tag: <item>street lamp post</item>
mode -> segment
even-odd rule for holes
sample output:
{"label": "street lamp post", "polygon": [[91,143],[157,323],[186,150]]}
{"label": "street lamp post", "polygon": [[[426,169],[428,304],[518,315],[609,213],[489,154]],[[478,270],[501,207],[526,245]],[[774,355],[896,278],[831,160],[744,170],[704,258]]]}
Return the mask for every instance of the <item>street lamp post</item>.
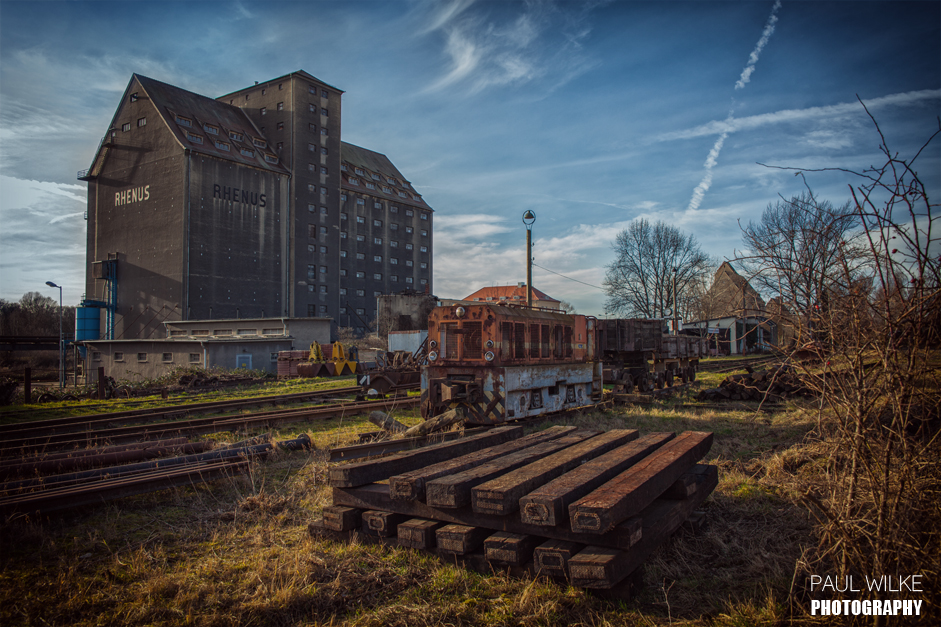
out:
{"label": "street lamp post", "polygon": [[532,242],[531,229],[536,217],[534,211],[528,210],[522,215],[522,220],[527,229],[527,243],[526,247],[527,255],[527,307],[532,309],[532,253],[531,255]]}
{"label": "street lamp post", "polygon": [[673,335],[678,335],[678,320],[677,297],[676,287],[677,275],[678,268],[674,267],[673,272]]}
{"label": "street lamp post", "polygon": [[63,307],[62,302],[63,298],[62,293],[62,287],[50,281],[46,281],[46,285],[54,288],[58,288],[60,293],[59,304],[59,387],[60,389],[64,388],[64,340],[62,322],[62,317]]}

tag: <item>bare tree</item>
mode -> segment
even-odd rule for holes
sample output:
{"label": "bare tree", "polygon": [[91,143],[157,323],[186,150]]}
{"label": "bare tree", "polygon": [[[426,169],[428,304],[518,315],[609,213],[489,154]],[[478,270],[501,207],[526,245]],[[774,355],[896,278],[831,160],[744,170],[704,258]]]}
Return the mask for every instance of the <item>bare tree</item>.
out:
{"label": "bare tree", "polygon": [[[815,212],[822,205],[808,191],[797,217],[813,241],[801,244],[802,232],[786,231],[763,249],[753,248],[752,254],[764,273],[781,278],[781,291],[806,306],[815,305],[811,315],[796,318],[802,325],[812,324],[815,336],[822,338],[819,362],[798,364],[805,385],[820,395],[820,419],[815,436],[825,443],[827,452],[818,476],[809,476],[801,498],[818,518],[819,547],[806,566],[809,572],[862,573],[919,573],[926,581],[941,578],[941,508],[937,507],[941,486],[941,372],[937,367],[941,345],[941,239],[937,230],[938,204],[931,202],[925,185],[914,167],[919,154],[941,134],[941,125],[919,152],[906,161],[891,151],[875,119],[885,162],[859,173],[842,169],[859,181],[850,187],[852,203],[836,211]],[[938,613],[941,590],[926,591],[926,613]],[[786,255],[777,252],[789,248],[780,241],[795,236],[801,245]],[[785,283],[786,276],[812,269],[811,277]],[[817,226],[803,220],[808,214],[828,221]],[[863,595],[884,597],[884,592],[867,590]]]}
{"label": "bare tree", "polygon": [[569,314],[576,314],[577,312],[575,307],[569,302],[561,299],[559,306],[559,310],[564,313]]}
{"label": "bare tree", "polygon": [[824,301],[827,290],[840,281],[846,265],[852,270],[857,270],[858,259],[853,256],[854,244],[850,231],[859,224],[850,202],[836,208],[829,201],[817,199],[809,188],[802,194],[769,205],[758,223],[751,222],[743,229],[744,251],[737,256],[750,280],[758,290],[767,294],[777,294],[781,304],[791,312],[806,318]]}
{"label": "bare tree", "polygon": [[604,285],[607,296],[605,307],[606,313],[637,317],[665,317],[667,311],[674,308],[673,290],[674,268],[676,269],[676,290],[678,296],[689,293],[693,285],[709,275],[710,261],[693,236],[684,234],[680,230],[661,221],[652,224],[644,219],[632,221],[629,227],[618,234],[613,245],[617,258],[607,269]]}

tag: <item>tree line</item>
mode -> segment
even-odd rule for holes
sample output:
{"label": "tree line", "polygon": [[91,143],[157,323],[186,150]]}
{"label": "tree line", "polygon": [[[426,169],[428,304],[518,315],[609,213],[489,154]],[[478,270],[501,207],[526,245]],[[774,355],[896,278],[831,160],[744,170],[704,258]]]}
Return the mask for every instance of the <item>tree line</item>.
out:
{"label": "tree line", "polygon": [[[59,303],[54,299],[36,292],[28,292],[21,297],[19,301],[10,301],[0,298],[0,335],[7,336],[59,336]],[[63,333],[67,336],[74,334],[76,306],[63,306],[62,311],[62,325]]]}

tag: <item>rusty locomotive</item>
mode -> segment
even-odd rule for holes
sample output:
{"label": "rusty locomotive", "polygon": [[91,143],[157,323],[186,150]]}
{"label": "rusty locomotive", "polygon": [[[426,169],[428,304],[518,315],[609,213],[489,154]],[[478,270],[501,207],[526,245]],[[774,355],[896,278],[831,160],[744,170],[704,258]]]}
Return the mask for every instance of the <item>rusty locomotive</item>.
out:
{"label": "rusty locomotive", "polygon": [[672,384],[675,378],[685,381],[694,378],[702,347],[699,338],[662,335],[660,320],[605,320],[541,309],[516,307],[495,303],[477,303],[435,308],[428,318],[428,362],[422,371],[422,416],[428,419],[454,407],[462,411],[468,424],[494,424],[597,403],[602,399],[604,383],[612,383],[619,391],[647,390]]}

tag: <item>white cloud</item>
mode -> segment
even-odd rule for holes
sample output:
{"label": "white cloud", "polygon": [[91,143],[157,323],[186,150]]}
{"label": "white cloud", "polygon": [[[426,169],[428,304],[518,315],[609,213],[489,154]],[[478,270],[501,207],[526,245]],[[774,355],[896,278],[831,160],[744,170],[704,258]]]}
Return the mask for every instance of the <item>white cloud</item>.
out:
{"label": "white cloud", "polygon": [[[832,120],[855,116],[866,115],[859,101],[826,106],[784,110],[751,116],[712,121],[696,127],[662,134],[653,139],[658,142],[686,139],[752,130],[771,125],[787,123],[799,123],[814,120]],[[918,106],[934,100],[941,100],[941,90],[920,90],[889,95],[864,101],[867,108],[872,111],[891,106]]]}

